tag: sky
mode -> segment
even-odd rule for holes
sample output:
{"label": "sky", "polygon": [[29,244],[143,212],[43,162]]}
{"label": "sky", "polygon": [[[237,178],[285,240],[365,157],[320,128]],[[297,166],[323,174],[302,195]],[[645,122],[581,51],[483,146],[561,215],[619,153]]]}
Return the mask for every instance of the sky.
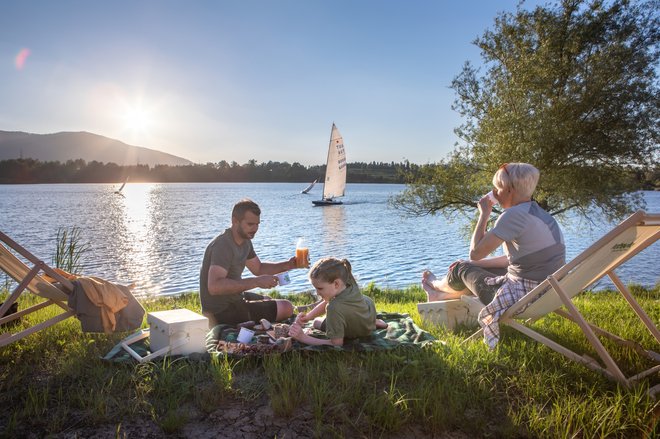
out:
{"label": "sky", "polygon": [[[0,18],[0,130],[43,134],[67,131],[86,131],[179,156],[197,163],[218,162],[277,161],[309,165],[324,164],[333,121],[343,135],[348,162],[393,162],[434,163],[446,157],[458,140],[453,131],[463,120],[451,107],[456,96],[449,86],[467,60],[478,66],[482,59],[473,41],[492,25],[499,11],[514,12],[519,0],[281,0],[139,1],[3,0]],[[541,2],[527,2],[522,6],[528,9]]]}

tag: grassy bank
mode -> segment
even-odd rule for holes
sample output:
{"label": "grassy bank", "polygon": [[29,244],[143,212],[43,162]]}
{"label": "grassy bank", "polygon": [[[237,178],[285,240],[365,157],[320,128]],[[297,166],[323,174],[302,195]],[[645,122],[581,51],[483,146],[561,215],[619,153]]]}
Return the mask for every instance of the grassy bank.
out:
{"label": "grassy bank", "polygon": [[[660,404],[646,395],[647,388],[660,382],[658,373],[633,390],[627,390],[504,327],[503,341],[495,351],[489,351],[482,341],[460,345],[471,329],[453,332],[421,322],[415,306],[424,296],[420,289],[383,291],[371,286],[364,291],[375,299],[378,310],[409,313],[420,325],[445,342],[429,349],[364,353],[333,352],[315,353],[291,352],[262,359],[229,360],[221,357],[196,361],[167,358],[144,364],[113,364],[100,360],[122,336],[84,335],[73,318],[0,350],[0,437],[46,436],[77,437],[199,436],[200,432],[219,437],[435,437],[447,433],[454,437],[659,437]],[[640,340],[645,347],[658,350],[647,329],[633,322],[632,311],[615,293],[581,294],[576,300],[579,309],[607,330]],[[593,356],[575,328],[554,317],[546,317],[535,324],[545,333]],[[197,294],[145,302],[146,311],[181,308],[200,311]],[[633,288],[634,295],[656,324],[660,319],[660,286],[652,290]],[[614,350],[628,372],[639,371],[644,365],[630,351],[620,348]],[[304,304],[310,299],[298,296],[293,300]]]}

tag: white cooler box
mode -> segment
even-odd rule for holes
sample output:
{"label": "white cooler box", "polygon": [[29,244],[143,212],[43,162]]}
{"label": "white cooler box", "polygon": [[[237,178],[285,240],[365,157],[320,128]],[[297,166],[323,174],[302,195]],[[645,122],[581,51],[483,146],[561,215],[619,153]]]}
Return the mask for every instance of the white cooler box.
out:
{"label": "white cooler box", "polygon": [[170,355],[187,355],[193,353],[202,353],[206,352],[205,343],[205,339],[208,332],[208,318],[187,309],[175,309],[148,313],[147,317],[147,321],[150,327],[150,344],[152,353],[168,346],[173,347],[169,352]]}
{"label": "white cooler box", "polygon": [[[205,341],[208,330],[208,318],[187,309],[177,309],[173,310],[161,311],[148,313],[147,318],[150,330],[124,341],[121,345],[135,358],[141,362],[147,361],[162,355],[186,355],[194,353],[206,353]],[[141,357],[128,345],[148,336],[150,337],[151,354]]]}
{"label": "white cooler box", "polygon": [[483,305],[478,298],[471,296],[463,296],[459,299],[454,299],[432,302],[418,303],[417,308],[422,319],[437,325],[443,325],[449,329],[453,329],[460,324],[471,326],[477,325],[477,317]]}

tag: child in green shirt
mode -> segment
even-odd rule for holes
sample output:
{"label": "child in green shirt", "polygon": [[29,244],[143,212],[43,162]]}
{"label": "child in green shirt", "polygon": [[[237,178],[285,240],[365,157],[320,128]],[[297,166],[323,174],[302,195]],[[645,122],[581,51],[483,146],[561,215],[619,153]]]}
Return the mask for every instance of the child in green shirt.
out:
{"label": "child in green shirt", "polygon": [[[323,300],[308,313],[300,313],[288,332],[293,338],[303,343],[313,345],[320,345],[325,344],[339,346],[343,345],[345,338],[354,338],[367,336],[377,328],[382,329],[387,328],[387,324],[383,321],[376,318],[376,310],[372,299],[362,294],[352,274],[350,263],[345,259],[340,260],[332,257],[318,260],[310,270],[309,279],[319,295]],[[328,339],[319,339],[306,334],[303,329],[303,325],[314,319],[314,328],[325,331]],[[326,314],[325,320],[319,317]]]}

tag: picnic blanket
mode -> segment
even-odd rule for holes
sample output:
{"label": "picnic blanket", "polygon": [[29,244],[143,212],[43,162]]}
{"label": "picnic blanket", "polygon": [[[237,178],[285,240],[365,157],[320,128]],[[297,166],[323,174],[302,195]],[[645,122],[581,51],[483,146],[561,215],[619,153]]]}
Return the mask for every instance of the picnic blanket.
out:
{"label": "picnic blanket", "polygon": [[[207,354],[193,354],[188,357],[192,359],[200,359],[209,358],[209,355],[225,355],[235,358],[243,358],[249,356],[260,357],[274,353],[296,350],[305,351],[350,351],[367,352],[400,348],[421,348],[431,344],[440,342],[429,333],[418,327],[413,321],[408,314],[390,313],[378,313],[377,317],[388,323],[388,328],[373,331],[371,336],[355,339],[347,339],[343,346],[332,346],[328,345],[316,346],[305,345],[290,338],[281,340],[278,344],[259,344],[255,337],[251,343],[245,344],[237,343],[236,339],[240,328],[230,325],[219,324],[209,332],[206,339]],[[102,359],[114,362],[132,362],[136,361],[123,349],[120,342]],[[148,355],[150,351],[148,337],[131,345],[131,348],[142,356]],[[312,330],[311,335],[320,338],[327,338],[322,331]],[[306,326],[311,329],[311,322]]]}
{"label": "picnic blanket", "polygon": [[[371,336],[353,339],[344,339],[344,346],[318,345],[306,345],[292,339],[287,342],[267,345],[261,345],[253,339],[252,343],[244,344],[235,342],[240,329],[233,326],[221,324],[213,328],[207,336],[206,343],[207,351],[212,354],[225,354],[232,357],[261,356],[273,353],[293,350],[310,351],[352,351],[367,352],[407,347],[423,347],[439,341],[429,333],[419,328],[408,314],[390,313],[378,313],[377,318],[384,320],[388,324],[388,328],[373,331]],[[311,322],[305,326],[311,331],[310,335],[327,340],[324,332],[312,329]]]}

